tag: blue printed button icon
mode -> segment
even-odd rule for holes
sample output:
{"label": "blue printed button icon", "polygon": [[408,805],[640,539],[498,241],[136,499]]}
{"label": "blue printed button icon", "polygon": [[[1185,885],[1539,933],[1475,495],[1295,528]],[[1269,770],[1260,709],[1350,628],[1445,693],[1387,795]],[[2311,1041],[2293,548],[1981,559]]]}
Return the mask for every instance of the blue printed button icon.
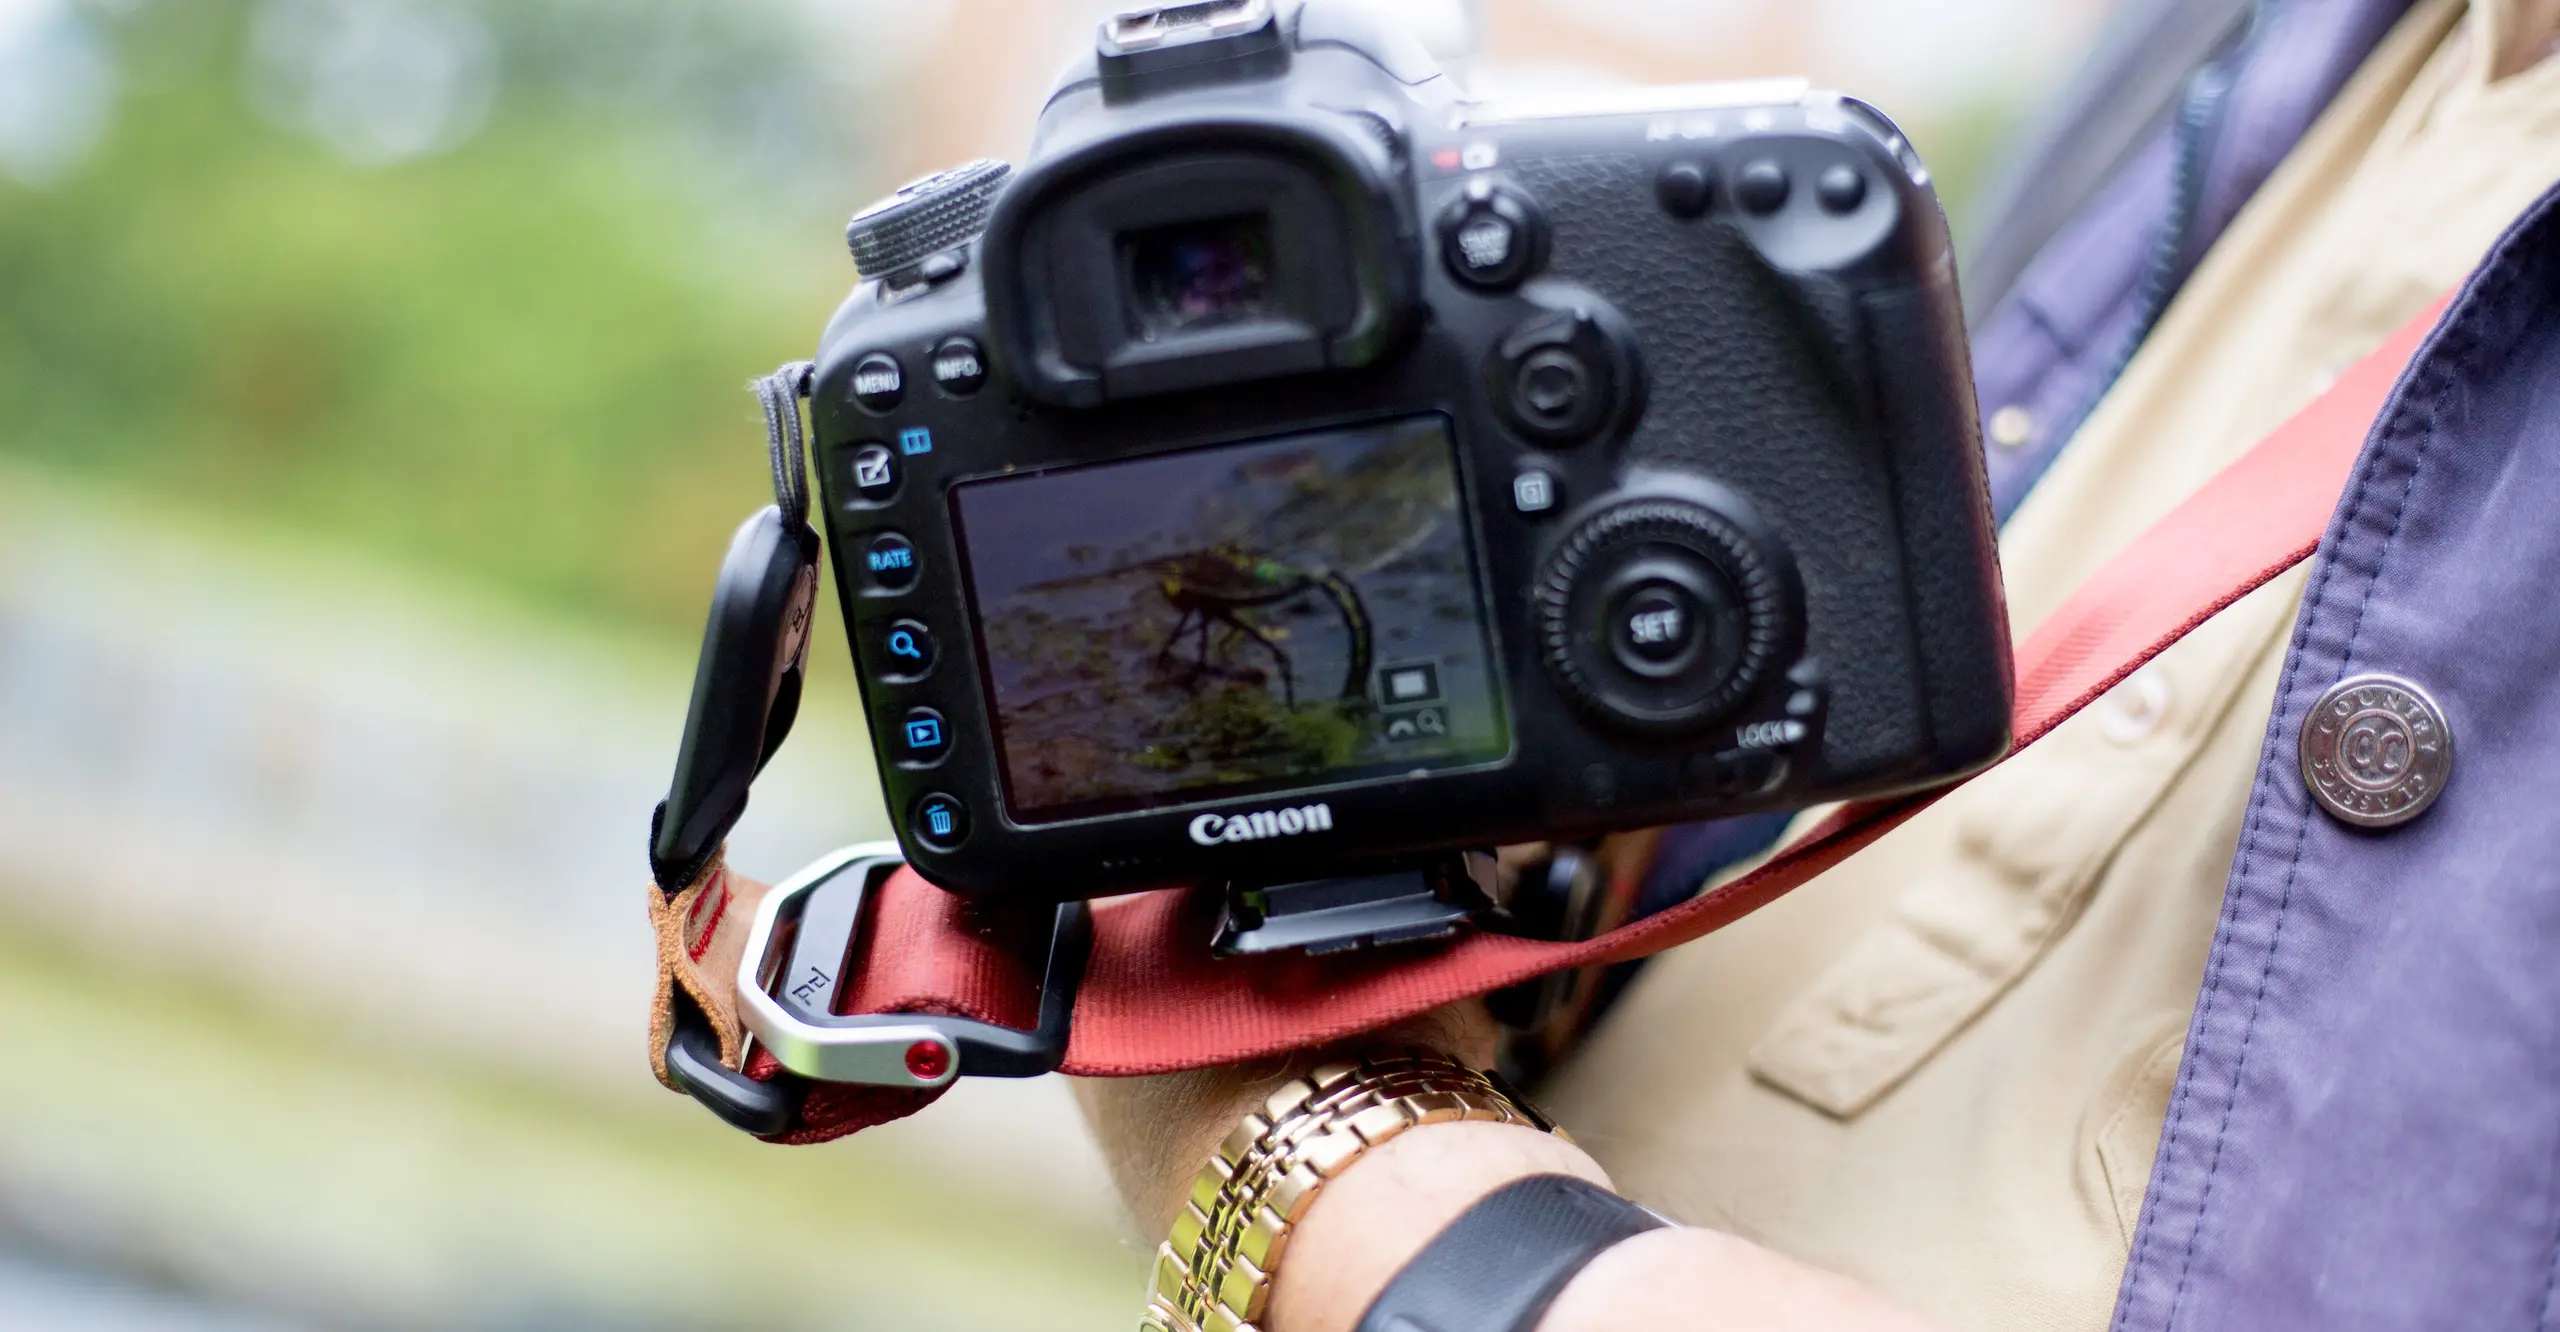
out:
{"label": "blue printed button icon", "polygon": [[893,592],[906,590],[916,582],[920,572],[920,561],[914,545],[901,534],[890,532],[877,535],[868,542],[864,550],[865,567],[871,584],[877,590]]}
{"label": "blue printed button icon", "polygon": [[922,679],[930,672],[935,660],[935,643],[928,630],[917,621],[900,619],[876,631],[877,657],[884,677],[893,682],[904,683]]}
{"label": "blue printed button icon", "polygon": [[933,441],[930,429],[925,427],[911,427],[902,430],[899,435],[900,453],[909,456],[928,454],[933,451]]}
{"label": "blue printed button icon", "polygon": [[911,766],[924,766],[939,761],[948,749],[949,740],[943,716],[931,708],[917,707],[904,714],[899,733],[903,748],[900,761]]}
{"label": "blue printed button icon", "polygon": [[969,818],[966,806],[956,798],[943,793],[930,793],[920,798],[913,807],[910,829],[916,840],[929,849],[947,851],[957,847],[969,834]]}

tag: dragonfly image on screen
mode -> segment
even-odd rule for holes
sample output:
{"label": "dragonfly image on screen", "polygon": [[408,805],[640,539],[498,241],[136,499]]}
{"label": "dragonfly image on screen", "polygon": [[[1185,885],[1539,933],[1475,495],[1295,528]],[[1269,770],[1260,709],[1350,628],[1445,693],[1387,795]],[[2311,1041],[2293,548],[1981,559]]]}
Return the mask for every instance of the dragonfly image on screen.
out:
{"label": "dragonfly image on screen", "polygon": [[[1016,808],[1024,812],[1301,778],[1312,773],[1459,760],[1498,751],[1501,732],[1446,424],[1431,416],[964,485],[959,492]],[[1427,662],[1448,692],[1424,701],[1431,716],[1409,715],[1377,679],[1381,660]],[[1113,521],[1108,539],[1095,540],[1100,516]]]}

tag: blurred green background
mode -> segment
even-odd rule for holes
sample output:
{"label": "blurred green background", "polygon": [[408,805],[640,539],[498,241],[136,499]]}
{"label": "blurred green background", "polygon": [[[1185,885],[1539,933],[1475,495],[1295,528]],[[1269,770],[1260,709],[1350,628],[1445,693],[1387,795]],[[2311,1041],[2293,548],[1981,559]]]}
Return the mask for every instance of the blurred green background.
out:
{"label": "blurred green background", "polygon": [[[980,152],[1017,155],[1045,75],[1106,4],[1031,0],[0,0],[0,846],[0,1327],[1125,1327],[1144,1265],[1056,1084],[970,1089],[923,1119],[819,1150],[762,1148],[648,1083],[639,1040],[649,973],[640,834],[667,772],[707,586],[729,531],[768,491],[749,376],[802,354],[852,278],[840,231],[852,208],[917,171]],[[1390,6],[1485,88],[1807,72],[1903,116],[1957,218],[2017,108],[2060,75],[2098,0],[1716,0],[1419,0]],[[882,828],[840,641],[822,627],[812,711],[736,839],[738,862],[765,877]]]}

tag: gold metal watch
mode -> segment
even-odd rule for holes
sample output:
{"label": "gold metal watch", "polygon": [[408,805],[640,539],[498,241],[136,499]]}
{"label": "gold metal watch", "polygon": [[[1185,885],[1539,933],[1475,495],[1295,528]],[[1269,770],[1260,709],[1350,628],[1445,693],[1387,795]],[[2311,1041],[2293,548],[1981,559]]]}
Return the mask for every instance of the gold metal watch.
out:
{"label": "gold metal watch", "polygon": [[1140,1332],[1253,1332],[1267,1305],[1271,1280],[1292,1229],[1321,1188],[1368,1150],[1417,1125],[1461,1120],[1521,1124],[1549,1132],[1559,1131],[1491,1073],[1472,1070],[1431,1051],[1398,1049],[1369,1054],[1354,1062],[1329,1063],[1283,1085],[1232,1130],[1196,1178],[1168,1240],[1159,1246]]}

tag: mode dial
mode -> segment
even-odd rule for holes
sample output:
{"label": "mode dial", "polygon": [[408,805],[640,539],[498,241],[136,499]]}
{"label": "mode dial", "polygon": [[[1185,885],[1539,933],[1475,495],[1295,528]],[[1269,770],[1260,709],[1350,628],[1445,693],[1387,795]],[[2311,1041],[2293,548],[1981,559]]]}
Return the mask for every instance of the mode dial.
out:
{"label": "mode dial", "polygon": [[858,270],[865,278],[885,278],[912,268],[932,256],[968,242],[983,230],[988,216],[1012,169],[1007,163],[992,159],[978,159],[967,164],[920,178],[858,212],[847,225],[847,241]]}
{"label": "mode dial", "polygon": [[1740,508],[1662,497],[1627,500],[1588,519],[1563,541],[1536,585],[1540,647],[1551,676],[1562,691],[1595,719],[1619,729],[1658,734],[1692,733],[1712,727],[1757,692],[1795,647],[1794,583],[1771,538],[1755,533]]}

